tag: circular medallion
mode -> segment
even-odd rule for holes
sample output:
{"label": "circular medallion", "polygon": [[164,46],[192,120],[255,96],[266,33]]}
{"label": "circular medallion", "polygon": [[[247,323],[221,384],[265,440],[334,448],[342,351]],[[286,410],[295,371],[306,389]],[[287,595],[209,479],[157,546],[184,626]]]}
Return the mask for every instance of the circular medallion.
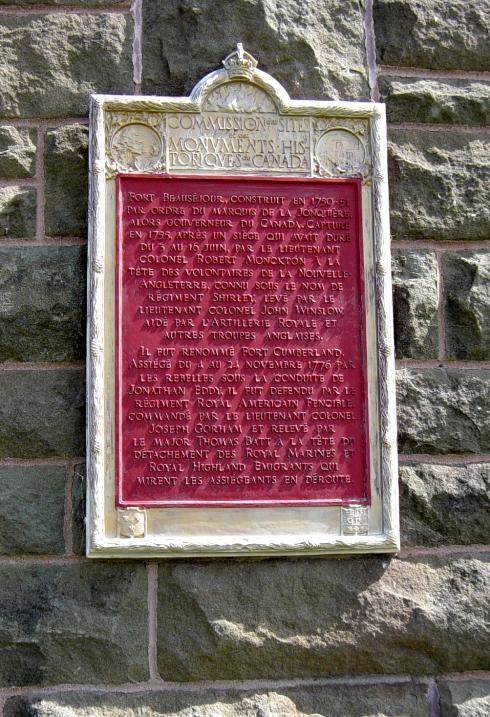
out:
{"label": "circular medallion", "polygon": [[336,174],[341,173],[349,174],[360,172],[365,159],[366,154],[364,146],[360,139],[350,131],[342,129],[332,129],[323,133],[317,142],[315,150],[316,157],[323,169]]}
{"label": "circular medallion", "polygon": [[126,125],[117,131],[114,135],[111,148],[112,157],[120,167],[131,170],[142,171],[147,171],[153,169],[157,164],[161,156],[163,148],[162,141],[157,132],[150,127],[140,123]]}

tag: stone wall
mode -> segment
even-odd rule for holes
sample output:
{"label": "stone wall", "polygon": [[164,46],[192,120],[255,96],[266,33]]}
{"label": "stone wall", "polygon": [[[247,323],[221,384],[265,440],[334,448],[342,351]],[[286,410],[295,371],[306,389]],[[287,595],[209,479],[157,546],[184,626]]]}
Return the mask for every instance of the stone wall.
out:
{"label": "stone wall", "polygon": [[[489,713],[488,571],[490,430],[488,375],[490,352],[490,260],[486,248],[490,227],[489,169],[490,57],[488,0],[305,0],[134,0],[0,0],[0,490],[0,709],[4,717],[152,717],[177,714],[183,717],[375,717],[482,717]],[[399,424],[402,550],[398,557],[147,562],[87,561],[84,553],[84,353],[87,177],[87,112],[89,92],[183,94],[241,41],[295,98],[383,99],[388,107]]]}

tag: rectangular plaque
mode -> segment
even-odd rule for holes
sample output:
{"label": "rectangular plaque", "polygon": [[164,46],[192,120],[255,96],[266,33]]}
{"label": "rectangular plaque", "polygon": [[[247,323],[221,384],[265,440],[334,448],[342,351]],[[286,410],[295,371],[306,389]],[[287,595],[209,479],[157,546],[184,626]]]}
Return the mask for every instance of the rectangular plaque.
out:
{"label": "rectangular plaque", "polygon": [[274,79],[258,69],[255,59],[240,46],[224,60],[224,68],[202,78],[189,97],[127,97],[96,95],[91,98],[88,315],[87,554],[91,557],[150,557],[395,552],[399,547],[394,375],[384,106],[377,103],[292,100]]}
{"label": "rectangular plaque", "polygon": [[369,451],[360,179],[275,179],[121,176],[117,186],[117,345],[116,390],[117,412],[116,447],[119,506],[367,504],[369,495]]}

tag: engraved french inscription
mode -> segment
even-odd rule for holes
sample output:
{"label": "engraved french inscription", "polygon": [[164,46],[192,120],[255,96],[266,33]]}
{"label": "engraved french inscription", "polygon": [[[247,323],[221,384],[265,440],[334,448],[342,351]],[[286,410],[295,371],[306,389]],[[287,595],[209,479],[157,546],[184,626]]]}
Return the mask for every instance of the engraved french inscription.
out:
{"label": "engraved french inscription", "polygon": [[[123,176],[118,179],[116,365],[116,465],[119,506],[248,505],[363,505],[369,501],[369,459],[363,259],[359,180],[192,177]],[[174,115],[170,122],[180,122],[185,115]]]}
{"label": "engraved french inscription", "polygon": [[292,172],[298,174],[309,174],[311,170],[310,141],[310,117],[280,117],[274,109],[270,98],[266,104],[259,90],[248,89],[244,97],[224,85],[218,97],[212,98],[209,106],[221,108],[220,110],[203,110],[201,114],[189,113],[169,114],[167,120],[169,171],[185,169],[263,174]]}

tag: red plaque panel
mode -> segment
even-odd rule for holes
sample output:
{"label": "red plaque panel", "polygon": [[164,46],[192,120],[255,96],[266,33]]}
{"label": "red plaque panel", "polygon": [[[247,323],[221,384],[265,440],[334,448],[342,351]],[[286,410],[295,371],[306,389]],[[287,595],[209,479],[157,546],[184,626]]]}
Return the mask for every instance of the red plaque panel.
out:
{"label": "red plaque panel", "polygon": [[369,471],[364,290],[360,181],[352,179],[340,180],[131,176],[118,177],[116,344],[116,461],[118,506],[323,505],[369,502]]}

